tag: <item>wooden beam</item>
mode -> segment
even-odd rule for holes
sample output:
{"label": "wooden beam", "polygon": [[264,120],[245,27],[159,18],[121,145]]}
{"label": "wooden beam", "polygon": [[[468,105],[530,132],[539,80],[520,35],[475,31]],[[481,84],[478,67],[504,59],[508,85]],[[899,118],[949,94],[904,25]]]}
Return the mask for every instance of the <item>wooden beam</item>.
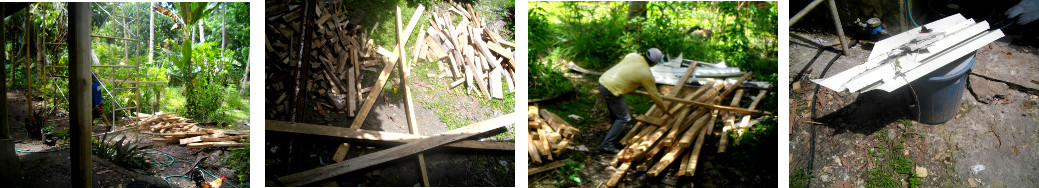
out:
{"label": "wooden beam", "polygon": [[561,160],[550,163],[542,166],[531,168],[528,169],[528,176],[551,170],[556,169],[563,166],[568,162],[571,162],[570,158],[565,160]]}
{"label": "wooden beam", "polygon": [[188,144],[188,147],[192,149],[204,148],[219,147],[231,147],[244,146],[248,144],[246,143],[241,143],[230,141],[225,141],[223,142],[210,142],[196,143],[192,143]]}
{"label": "wooden beam", "polygon": [[[407,42],[406,35],[410,35],[410,32],[405,34],[402,30],[401,10],[398,5],[396,8],[396,17],[397,47],[400,55],[398,59],[400,65],[399,67],[401,74],[398,74],[401,80],[400,84],[403,89],[405,104],[404,103],[407,122],[411,134],[419,134],[416,123],[410,88],[408,87],[409,83],[410,67],[407,58],[405,44]],[[419,166],[424,186],[428,187],[430,186],[429,182],[423,154],[419,152],[418,156]],[[421,5],[412,16],[412,19],[408,27],[414,27],[423,10],[422,5]]]}
{"label": "wooden beam", "polygon": [[626,171],[630,168],[631,162],[625,162],[620,165],[608,181],[606,185],[607,188],[616,187],[620,180],[624,175]]}
{"label": "wooden beam", "polygon": [[337,150],[333,156],[333,160],[337,162],[342,162],[345,158],[349,150],[350,146],[350,144],[348,143],[342,143],[337,149]]}
{"label": "wooden beam", "polygon": [[374,104],[381,93],[385,84],[393,69],[396,64],[396,61],[389,61],[383,69],[378,78],[372,90],[368,95],[363,103],[350,127],[356,129],[361,127]]}
{"label": "wooden beam", "polygon": [[[662,100],[676,102],[684,104],[696,106],[717,110],[739,113],[746,114],[755,114],[772,115],[771,112],[756,110],[751,110],[743,108],[736,107],[732,107],[706,103],[683,99],[673,97],[661,96]],[[633,93],[645,96],[649,96],[648,92],[637,90],[631,93]]]}
{"label": "wooden beam", "polygon": [[433,136],[414,142],[380,151],[338,163],[278,178],[278,180],[287,186],[302,186],[306,185],[343,174],[383,163],[449,143],[463,139],[514,123],[514,120],[522,117],[521,113],[512,113],[481,122]]}
{"label": "wooden beam", "polygon": [[[313,135],[343,138],[353,140],[367,141],[391,144],[402,144],[414,142],[428,137],[425,136],[398,133],[368,130],[349,128],[309,124],[270,120],[265,120],[265,131],[271,131]],[[499,150],[504,151],[514,151],[515,144],[511,142],[490,142],[471,140],[463,140],[443,145],[447,147],[467,149]]]}

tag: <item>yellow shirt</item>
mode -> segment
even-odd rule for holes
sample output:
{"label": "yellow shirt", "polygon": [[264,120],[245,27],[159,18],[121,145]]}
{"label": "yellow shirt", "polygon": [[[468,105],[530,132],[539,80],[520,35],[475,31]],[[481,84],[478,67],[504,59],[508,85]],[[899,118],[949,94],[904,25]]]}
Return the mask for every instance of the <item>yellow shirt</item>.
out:
{"label": "yellow shirt", "polygon": [[644,87],[650,95],[650,97],[657,106],[666,111],[667,109],[663,103],[659,92],[656,87],[656,83],[648,64],[642,56],[636,53],[630,53],[623,58],[619,63],[608,70],[600,77],[599,82],[615,96],[619,96],[633,91],[639,87]]}

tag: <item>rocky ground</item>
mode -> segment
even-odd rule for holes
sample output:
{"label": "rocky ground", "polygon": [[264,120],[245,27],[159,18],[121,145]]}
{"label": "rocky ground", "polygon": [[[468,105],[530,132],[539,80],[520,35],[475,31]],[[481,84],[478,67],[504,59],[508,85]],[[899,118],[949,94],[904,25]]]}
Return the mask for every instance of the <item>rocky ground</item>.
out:
{"label": "rocky ground", "polygon": [[[833,75],[864,62],[872,46],[868,43],[855,46],[844,56],[836,57],[838,52],[829,47],[837,41],[837,36],[815,32],[792,31],[790,39],[790,65],[791,85],[790,102],[791,122],[789,148],[791,152],[789,171],[791,185],[809,185],[806,187],[869,187],[879,185],[938,187],[1027,187],[1039,184],[1039,161],[1039,108],[1036,104],[1039,92],[1039,54],[1035,48],[1013,45],[1008,37],[992,43],[978,50],[975,65],[968,79],[967,91],[963,92],[957,115],[947,122],[935,125],[922,124],[916,121],[912,89],[907,87],[889,93],[877,90],[860,94],[834,91],[821,87],[815,92],[817,85],[807,80]],[[834,61],[822,76],[830,60]]]}

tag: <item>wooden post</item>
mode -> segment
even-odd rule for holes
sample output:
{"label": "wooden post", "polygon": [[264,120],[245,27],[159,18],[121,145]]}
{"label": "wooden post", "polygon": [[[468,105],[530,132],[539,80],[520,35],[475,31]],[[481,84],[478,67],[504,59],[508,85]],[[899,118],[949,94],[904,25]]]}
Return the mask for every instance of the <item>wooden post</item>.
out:
{"label": "wooden post", "polygon": [[30,43],[31,39],[36,37],[30,37],[30,31],[32,27],[32,23],[29,9],[25,9],[27,15],[25,21],[25,41],[26,45],[25,52],[26,50],[25,65],[25,70],[28,87],[27,88],[27,103],[30,120],[35,120],[34,112],[33,107],[33,88],[31,72],[31,59],[30,50],[31,52]]}
{"label": "wooden post", "polygon": [[90,84],[90,59],[91,7],[90,3],[69,3],[68,7],[69,13],[69,48],[70,56],[69,82],[70,100],[69,104],[70,112],[71,152],[71,168],[72,179],[71,184],[82,187],[92,187],[92,179],[91,142],[90,137],[91,129]]}
{"label": "wooden post", "polygon": [[[399,64],[401,84],[401,88],[403,88],[405,103],[405,110],[408,124],[411,134],[419,134],[415,118],[414,110],[412,102],[410,89],[408,86],[409,82],[410,66],[408,65],[405,44],[407,42],[406,35],[410,35],[410,33],[403,33],[402,28],[402,19],[400,7],[396,6],[396,17],[397,47],[400,53],[397,59]],[[428,187],[429,183],[423,154],[419,152],[418,157],[420,166],[419,169],[420,169],[424,185]],[[421,15],[422,9],[418,9],[416,13],[411,17],[416,18]],[[416,19],[412,19],[412,23],[418,20]]]}

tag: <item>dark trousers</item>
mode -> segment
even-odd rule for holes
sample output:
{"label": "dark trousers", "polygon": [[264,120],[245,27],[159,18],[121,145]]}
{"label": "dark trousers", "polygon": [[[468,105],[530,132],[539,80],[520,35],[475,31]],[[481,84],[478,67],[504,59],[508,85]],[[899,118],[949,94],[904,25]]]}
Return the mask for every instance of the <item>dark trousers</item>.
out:
{"label": "dark trousers", "polygon": [[614,147],[617,143],[627,132],[627,126],[631,119],[627,104],[623,97],[619,96],[615,96],[606,88],[600,84],[598,87],[600,94],[603,98],[608,108],[611,126],[606,136],[599,146],[600,149],[604,149]]}

